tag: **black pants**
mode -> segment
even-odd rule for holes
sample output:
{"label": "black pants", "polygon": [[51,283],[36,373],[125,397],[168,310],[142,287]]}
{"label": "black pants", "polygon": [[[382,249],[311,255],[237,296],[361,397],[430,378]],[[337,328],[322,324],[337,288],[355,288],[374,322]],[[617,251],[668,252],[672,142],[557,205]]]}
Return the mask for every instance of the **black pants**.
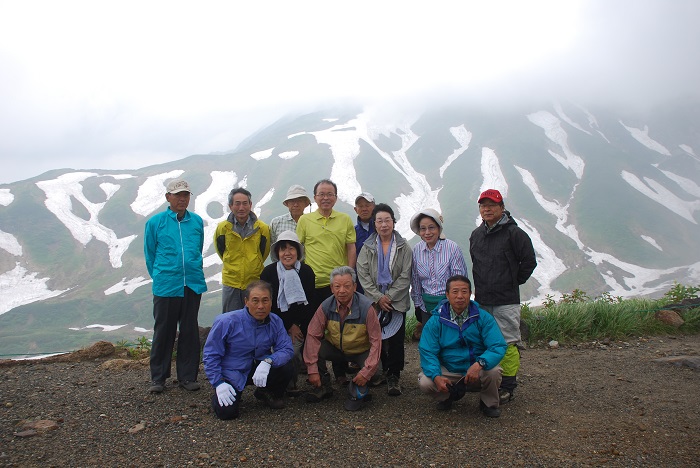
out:
{"label": "black pants", "polygon": [[201,300],[201,294],[197,294],[185,285],[183,297],[168,297],[154,296],[153,300],[154,330],[150,359],[151,381],[156,382],[163,382],[170,377],[173,348],[179,325],[179,331],[176,362],[177,368],[177,380],[182,381],[197,381],[200,358],[200,346],[198,322],[198,313]]}
{"label": "black pants", "polygon": [[348,362],[353,362],[360,368],[364,367],[364,363],[369,354],[369,351],[359,354],[355,354],[353,355],[344,353],[329,342],[323,339],[320,347],[318,356],[319,372],[321,376],[328,375],[325,363],[327,361],[331,361],[333,366],[335,377],[338,378],[339,374],[335,372],[342,367],[346,367]]}
{"label": "black pants", "polygon": [[[265,390],[269,391],[275,399],[282,398],[291,379],[294,371],[292,362],[291,360],[283,366],[270,369],[267,380]],[[240,404],[242,400],[243,389],[240,390],[236,389],[236,400],[232,405],[226,406],[220,406],[216,392],[211,396],[212,408],[215,414],[219,419],[226,420],[235,419],[239,417],[240,413]],[[253,385],[252,377],[259,362],[256,361],[252,367],[247,380],[247,385]]]}
{"label": "black pants", "polygon": [[405,314],[401,313],[402,319],[402,323],[398,331],[392,336],[382,341],[381,360],[382,368],[387,376],[391,375],[400,376],[400,372],[404,369],[405,357],[404,340],[405,342]]}

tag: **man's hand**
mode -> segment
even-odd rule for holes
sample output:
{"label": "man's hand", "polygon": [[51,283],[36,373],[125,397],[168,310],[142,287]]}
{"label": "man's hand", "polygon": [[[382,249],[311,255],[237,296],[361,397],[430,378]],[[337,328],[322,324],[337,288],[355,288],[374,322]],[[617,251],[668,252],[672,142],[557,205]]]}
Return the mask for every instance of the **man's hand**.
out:
{"label": "man's hand", "polygon": [[267,379],[271,366],[270,364],[262,360],[258,365],[254,374],[252,378],[254,384],[258,387],[265,387],[266,385]]}
{"label": "man's hand", "polygon": [[317,388],[321,386],[321,380],[320,376],[317,372],[316,374],[309,374],[308,376],[308,380],[311,385]]}
{"label": "man's hand", "polygon": [[433,381],[436,385],[438,392],[445,393],[449,392],[449,388],[450,382],[448,378],[443,376],[436,376],[433,380]]}
{"label": "man's hand", "polygon": [[216,392],[219,404],[222,406],[228,406],[233,404],[236,400],[236,392],[234,388],[230,384],[223,382],[216,387]]}
{"label": "man's hand", "polygon": [[353,382],[358,386],[364,386],[367,384],[368,380],[362,374],[358,372],[354,378],[353,377]]}
{"label": "man's hand", "polygon": [[481,365],[477,362],[476,362],[470,366],[465,377],[465,383],[469,386],[479,383],[480,379],[480,372],[482,369]]}
{"label": "man's hand", "polygon": [[293,342],[300,342],[304,340],[304,336],[302,331],[301,330],[298,325],[294,324],[289,328],[288,333]]}
{"label": "man's hand", "polygon": [[391,311],[392,309],[391,304],[391,300],[388,296],[384,295],[377,301],[378,306],[383,310],[386,311]]}

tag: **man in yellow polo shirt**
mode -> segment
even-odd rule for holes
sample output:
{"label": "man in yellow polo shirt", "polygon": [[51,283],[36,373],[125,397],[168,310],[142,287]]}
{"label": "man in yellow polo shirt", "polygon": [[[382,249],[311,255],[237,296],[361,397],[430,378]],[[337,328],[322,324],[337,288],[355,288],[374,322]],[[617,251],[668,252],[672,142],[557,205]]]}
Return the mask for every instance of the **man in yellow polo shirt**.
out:
{"label": "man in yellow polo shirt", "polygon": [[321,302],[332,295],[330,284],[330,274],[337,266],[349,266],[355,269],[356,257],[356,250],[355,246],[356,234],[352,220],[347,214],[332,210],[337,200],[337,185],[329,179],[322,179],[314,187],[314,199],[318,206],[316,211],[302,215],[298,220],[297,229],[297,234],[305,249],[305,261],[314,271],[316,278],[315,286],[316,290],[313,306],[313,310],[317,309]]}

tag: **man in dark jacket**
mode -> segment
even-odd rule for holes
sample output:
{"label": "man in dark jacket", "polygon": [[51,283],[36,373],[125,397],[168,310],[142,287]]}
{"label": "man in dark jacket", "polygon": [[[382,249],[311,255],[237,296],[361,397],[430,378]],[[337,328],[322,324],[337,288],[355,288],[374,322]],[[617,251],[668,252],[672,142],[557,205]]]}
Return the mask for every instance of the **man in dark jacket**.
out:
{"label": "man in dark jacket", "polygon": [[494,316],[508,344],[507,350],[501,365],[503,369],[503,377],[499,393],[501,404],[512,400],[517,383],[516,377],[520,364],[520,354],[516,345],[521,340],[520,329],[520,301],[519,286],[527,281],[537,265],[534,249],[530,238],[517,224],[505,207],[501,193],[494,189],[488,189],[481,194],[478,200],[479,211],[484,223],[473,231],[470,237],[470,251],[473,267],[474,290],[475,298],[482,308]]}

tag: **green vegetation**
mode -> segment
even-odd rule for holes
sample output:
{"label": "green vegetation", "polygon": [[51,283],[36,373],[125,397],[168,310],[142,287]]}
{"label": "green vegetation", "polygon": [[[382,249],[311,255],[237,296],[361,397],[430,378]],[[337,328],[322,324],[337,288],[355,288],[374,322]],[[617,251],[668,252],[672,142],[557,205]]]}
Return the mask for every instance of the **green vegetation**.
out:
{"label": "green vegetation", "polygon": [[678,328],[665,324],[655,318],[655,313],[671,303],[677,303],[685,299],[697,299],[700,287],[686,286],[676,283],[661,299],[626,299],[606,293],[592,300],[584,291],[576,289],[568,294],[564,294],[558,303],[553,296],[547,295],[542,308],[533,308],[527,303],[523,304],[521,310],[522,319],[529,326],[530,334],[528,341],[532,343],[553,340],[564,342],[577,342],[602,339],[620,339],[631,336],[700,332],[700,306],[675,309],[686,322]]}
{"label": "green vegetation", "polygon": [[141,359],[150,356],[151,346],[151,341],[147,336],[142,336],[137,338],[135,342],[131,342],[127,340],[121,340],[116,343],[115,346],[118,350],[122,350],[126,351],[127,356],[133,359]]}

